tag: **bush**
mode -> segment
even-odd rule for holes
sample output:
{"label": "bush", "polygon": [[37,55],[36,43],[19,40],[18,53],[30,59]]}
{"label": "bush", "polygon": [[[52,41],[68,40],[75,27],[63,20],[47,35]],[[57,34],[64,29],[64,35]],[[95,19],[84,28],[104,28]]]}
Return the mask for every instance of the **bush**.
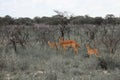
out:
{"label": "bush", "polygon": [[119,56],[114,56],[113,54],[109,55],[111,54],[105,54],[103,55],[101,56],[103,57],[98,58],[98,63],[99,61],[98,65],[103,69],[111,69],[109,70],[119,68],[120,70],[120,60]]}

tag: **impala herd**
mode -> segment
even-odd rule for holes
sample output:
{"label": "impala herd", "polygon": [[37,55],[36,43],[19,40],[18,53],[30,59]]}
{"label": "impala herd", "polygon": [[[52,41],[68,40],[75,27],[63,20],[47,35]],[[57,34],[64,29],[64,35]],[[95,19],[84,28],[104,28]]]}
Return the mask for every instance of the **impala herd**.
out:
{"label": "impala herd", "polygon": [[[48,45],[52,48],[57,49],[57,50],[61,47],[63,50],[65,55],[66,51],[66,49],[70,47],[71,48],[74,50],[75,55],[78,55],[78,49],[80,48],[80,44],[78,43],[76,42],[78,41],[72,40],[66,40],[62,37],[60,37],[59,40],[59,42],[52,42],[48,41]],[[89,56],[93,54],[97,57],[99,57],[99,53],[97,48],[91,48],[89,44],[86,44],[87,52],[87,53]]]}

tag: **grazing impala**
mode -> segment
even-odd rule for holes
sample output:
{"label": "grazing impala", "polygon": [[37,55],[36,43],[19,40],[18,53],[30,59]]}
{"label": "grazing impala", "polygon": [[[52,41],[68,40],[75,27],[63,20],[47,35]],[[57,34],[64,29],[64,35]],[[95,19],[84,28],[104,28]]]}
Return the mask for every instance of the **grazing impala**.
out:
{"label": "grazing impala", "polygon": [[52,48],[54,48],[58,50],[58,44],[56,42],[52,42],[48,41],[48,45]]}
{"label": "grazing impala", "polygon": [[98,56],[99,52],[98,54],[98,49],[94,48],[94,49],[89,46],[91,45],[87,44],[86,46],[87,50],[87,52],[89,56],[93,54],[96,55],[97,58]]}
{"label": "grazing impala", "polygon": [[60,47],[61,45],[64,50],[64,54],[65,53],[67,48],[70,47],[72,47],[74,50],[75,54],[78,54],[78,48],[80,47],[78,43],[76,41],[72,40],[64,40],[64,38],[62,36],[59,40]]}

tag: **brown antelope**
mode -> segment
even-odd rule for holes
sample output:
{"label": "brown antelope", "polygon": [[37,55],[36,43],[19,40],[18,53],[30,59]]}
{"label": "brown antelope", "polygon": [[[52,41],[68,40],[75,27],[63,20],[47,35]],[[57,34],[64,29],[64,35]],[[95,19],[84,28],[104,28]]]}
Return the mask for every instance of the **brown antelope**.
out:
{"label": "brown antelope", "polygon": [[87,50],[87,52],[89,56],[93,54],[96,55],[97,58],[98,56],[99,52],[98,54],[98,49],[94,48],[94,49],[89,46],[91,45],[87,44],[86,46]]}
{"label": "brown antelope", "polygon": [[48,44],[50,47],[58,50],[58,44],[56,42],[52,42],[48,41]]}
{"label": "brown antelope", "polygon": [[63,37],[59,38],[59,41],[60,47],[61,45],[64,50],[64,54],[65,53],[67,48],[70,47],[72,47],[74,50],[75,54],[78,54],[78,49],[80,46],[76,41],[72,40],[64,40],[64,38]]}

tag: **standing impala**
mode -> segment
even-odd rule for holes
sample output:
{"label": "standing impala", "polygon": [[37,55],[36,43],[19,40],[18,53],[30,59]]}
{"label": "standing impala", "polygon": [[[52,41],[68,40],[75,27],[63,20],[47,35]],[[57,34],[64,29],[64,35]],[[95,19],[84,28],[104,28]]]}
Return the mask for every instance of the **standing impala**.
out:
{"label": "standing impala", "polygon": [[89,56],[93,54],[97,56],[95,57],[98,57],[98,53],[99,55],[98,50],[99,49],[93,48],[91,48],[89,44],[86,45],[87,51],[87,52]]}
{"label": "standing impala", "polygon": [[58,49],[58,44],[56,42],[52,42],[48,41],[48,45],[52,48]]}
{"label": "standing impala", "polygon": [[63,37],[59,38],[59,41],[60,47],[61,45],[64,51],[64,53],[66,53],[66,49],[69,47],[72,47],[73,48],[76,55],[78,54],[78,49],[80,46],[76,41],[72,40],[64,40],[64,38]]}

